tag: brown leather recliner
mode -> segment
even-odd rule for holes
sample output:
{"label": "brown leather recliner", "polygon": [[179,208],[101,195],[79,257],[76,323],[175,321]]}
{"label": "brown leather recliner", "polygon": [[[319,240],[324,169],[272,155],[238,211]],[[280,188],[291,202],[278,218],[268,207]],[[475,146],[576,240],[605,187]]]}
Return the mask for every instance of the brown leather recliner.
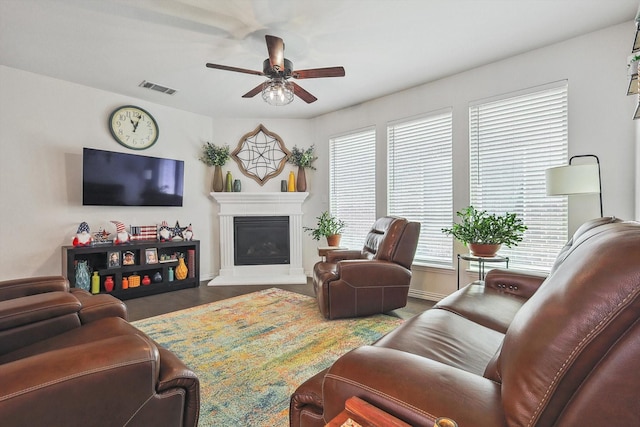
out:
{"label": "brown leather recliner", "polygon": [[409,221],[403,218],[388,216],[377,219],[368,235],[363,250],[335,250],[327,253],[326,261],[315,263],[313,275],[313,286],[320,310],[325,318],[330,319],[364,316],[391,311],[406,306],[411,277],[411,268],[419,237],[420,223]]}
{"label": "brown leather recliner", "polygon": [[127,315],[125,304],[108,294],[94,295],[80,289],[70,288],[67,280],[57,275],[4,281],[0,282],[0,421],[3,426],[89,426],[94,425],[125,426],[196,426],[199,416],[199,380],[174,354],[158,345],[151,339],[126,321]]}
{"label": "brown leather recliner", "polygon": [[356,396],[413,426],[433,426],[436,417],[451,417],[461,427],[551,426],[560,427],[613,425],[640,426],[640,223],[620,221],[614,218],[599,218],[581,226],[561,252],[548,276],[530,272],[498,269],[491,270],[484,281],[474,282],[450,295],[425,312],[413,317],[373,344],[356,349],[339,358],[332,366],[304,382],[291,396],[290,423],[292,427],[320,427],[340,413],[349,397]]}

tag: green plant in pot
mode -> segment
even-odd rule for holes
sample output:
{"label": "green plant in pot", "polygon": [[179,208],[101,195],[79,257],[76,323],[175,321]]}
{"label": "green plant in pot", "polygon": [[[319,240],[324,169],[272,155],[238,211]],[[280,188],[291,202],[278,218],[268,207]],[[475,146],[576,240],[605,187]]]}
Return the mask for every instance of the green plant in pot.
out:
{"label": "green plant in pot", "polygon": [[288,162],[298,167],[298,173],[296,181],[296,191],[300,192],[304,192],[307,190],[307,186],[305,169],[307,168],[312,170],[316,170],[312,163],[318,158],[314,154],[314,145],[312,145],[306,149],[300,149],[296,146],[294,146],[288,159]]}
{"label": "green plant in pot", "polygon": [[316,228],[303,227],[304,231],[309,232],[313,239],[319,241],[321,237],[326,237],[329,246],[339,246],[340,238],[340,234],[346,225],[344,221],[340,220],[333,216],[328,211],[324,211],[317,219],[318,220]]}
{"label": "green plant in pot", "polygon": [[514,213],[505,213],[504,215],[490,214],[486,211],[482,211],[476,210],[473,206],[469,206],[463,210],[456,213],[460,220],[458,223],[454,223],[451,227],[442,229],[442,232],[455,238],[468,246],[473,255],[481,257],[491,257],[495,255],[502,245],[509,247],[516,245],[523,240],[523,234],[527,229],[520,218]]}
{"label": "green plant in pot", "polygon": [[224,189],[224,183],[222,175],[222,168],[230,156],[230,150],[228,145],[222,146],[217,146],[206,141],[202,148],[202,153],[199,159],[208,166],[214,166],[213,191],[220,192]]}

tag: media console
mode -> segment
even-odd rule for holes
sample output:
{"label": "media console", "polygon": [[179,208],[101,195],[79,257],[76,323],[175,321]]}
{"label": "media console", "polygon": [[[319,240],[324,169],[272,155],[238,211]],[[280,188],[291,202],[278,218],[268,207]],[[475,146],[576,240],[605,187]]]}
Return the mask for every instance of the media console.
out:
{"label": "media console", "polygon": [[[142,240],[118,245],[110,244],[101,244],[89,246],[62,246],[62,274],[67,277],[72,287],[76,287],[76,265],[80,262],[86,262],[93,272],[97,271],[100,279],[99,288],[99,293],[109,293],[120,299],[128,299],[193,287],[199,286],[199,240],[162,242],[154,240]],[[186,277],[180,281],[176,272],[180,256],[184,256],[184,262],[188,269]],[[113,291],[107,292],[105,284],[109,276],[113,282]],[[145,275],[149,278],[150,284],[145,284]],[[127,283],[123,284],[124,277]]]}

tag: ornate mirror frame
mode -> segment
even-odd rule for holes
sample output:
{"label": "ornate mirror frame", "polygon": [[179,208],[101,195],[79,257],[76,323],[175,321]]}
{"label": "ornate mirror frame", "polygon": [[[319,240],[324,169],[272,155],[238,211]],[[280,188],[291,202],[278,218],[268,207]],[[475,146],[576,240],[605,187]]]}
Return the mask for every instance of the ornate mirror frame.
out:
{"label": "ornate mirror frame", "polygon": [[235,160],[243,174],[253,179],[262,186],[271,178],[280,174],[284,167],[291,152],[287,150],[281,138],[276,134],[267,130],[261,123],[256,129],[242,136],[237,146],[231,154],[232,158]]}

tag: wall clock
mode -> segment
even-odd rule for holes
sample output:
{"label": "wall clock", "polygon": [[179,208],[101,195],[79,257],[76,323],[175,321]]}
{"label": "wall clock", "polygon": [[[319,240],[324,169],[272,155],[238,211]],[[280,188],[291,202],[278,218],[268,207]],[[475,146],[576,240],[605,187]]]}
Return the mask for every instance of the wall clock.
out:
{"label": "wall clock", "polygon": [[118,108],[111,113],[109,120],[109,129],[111,134],[117,142],[126,147],[137,150],[147,149],[157,141],[159,133],[158,125],[152,115],[140,107],[130,105],[126,105]]}

